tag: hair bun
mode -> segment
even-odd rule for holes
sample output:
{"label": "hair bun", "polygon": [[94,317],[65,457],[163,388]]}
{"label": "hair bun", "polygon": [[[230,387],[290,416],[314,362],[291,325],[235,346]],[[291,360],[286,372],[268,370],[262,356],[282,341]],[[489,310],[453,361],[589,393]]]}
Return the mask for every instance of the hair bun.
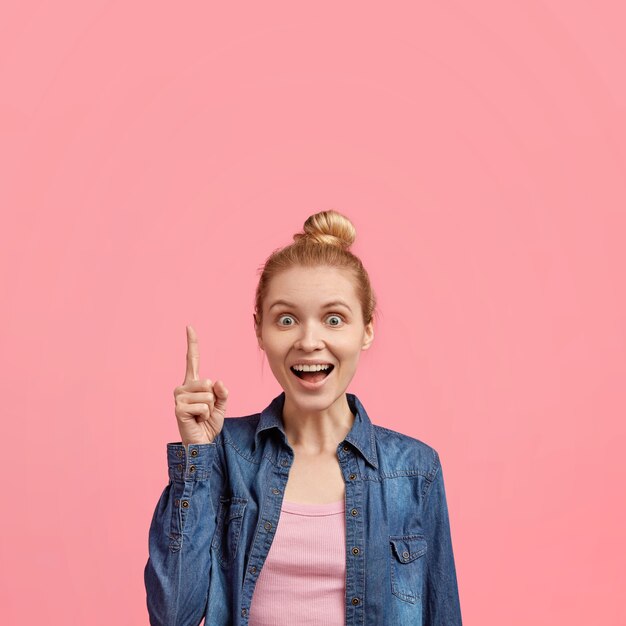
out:
{"label": "hair bun", "polygon": [[303,226],[303,232],[293,236],[294,241],[310,242],[335,246],[347,250],[353,243],[356,237],[356,231],[352,223],[347,217],[332,209],[327,211],[322,211],[308,217]]}

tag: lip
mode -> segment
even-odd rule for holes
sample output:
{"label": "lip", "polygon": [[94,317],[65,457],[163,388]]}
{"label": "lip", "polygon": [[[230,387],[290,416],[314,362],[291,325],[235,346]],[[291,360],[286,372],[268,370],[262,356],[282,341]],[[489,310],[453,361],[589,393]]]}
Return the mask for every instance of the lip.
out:
{"label": "lip", "polygon": [[329,374],[323,379],[317,383],[313,383],[300,378],[289,368],[289,372],[304,389],[311,390],[316,390],[322,387],[331,376],[332,376],[336,369],[336,366],[334,366]]}
{"label": "lip", "polygon": [[316,365],[320,364],[327,365],[333,365],[331,362],[315,361],[300,360],[292,363],[290,366],[291,367],[295,365]]}

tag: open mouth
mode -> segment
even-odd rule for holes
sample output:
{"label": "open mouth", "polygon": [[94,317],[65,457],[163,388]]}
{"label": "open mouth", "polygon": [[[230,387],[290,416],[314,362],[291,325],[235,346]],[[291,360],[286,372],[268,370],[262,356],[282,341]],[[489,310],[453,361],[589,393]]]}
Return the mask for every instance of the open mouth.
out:
{"label": "open mouth", "polygon": [[327,369],[318,371],[301,371],[295,370],[292,366],[291,370],[297,377],[304,381],[311,383],[318,383],[324,380],[334,369],[334,365],[331,364]]}

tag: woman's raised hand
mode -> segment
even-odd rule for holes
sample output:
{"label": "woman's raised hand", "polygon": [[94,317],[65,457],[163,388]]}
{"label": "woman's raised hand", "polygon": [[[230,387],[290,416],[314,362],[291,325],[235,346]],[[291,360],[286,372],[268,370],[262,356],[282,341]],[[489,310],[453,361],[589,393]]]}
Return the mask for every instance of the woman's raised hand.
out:
{"label": "woman's raised hand", "polygon": [[199,364],[199,351],[196,332],[191,326],[187,326],[187,346],[186,373],[183,385],[176,387],[174,391],[175,403],[175,412],[182,443],[186,445],[193,443],[211,443],[222,429],[224,420],[228,395],[228,391],[221,380],[214,383],[209,379],[200,380],[198,372]]}

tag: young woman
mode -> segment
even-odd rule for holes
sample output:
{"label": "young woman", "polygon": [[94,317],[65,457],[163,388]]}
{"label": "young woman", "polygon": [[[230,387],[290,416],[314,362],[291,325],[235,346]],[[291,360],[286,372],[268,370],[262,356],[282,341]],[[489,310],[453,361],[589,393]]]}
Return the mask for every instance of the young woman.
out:
{"label": "young woman", "polygon": [[262,412],[242,417],[225,417],[228,392],[222,380],[199,379],[199,350],[194,328],[187,327],[187,366],[184,384],[174,389],[175,412],[182,442],[167,443],[169,481],[156,505],[149,533],[149,557],[144,573],[150,623],[154,626],[198,626],[204,617],[206,626],[246,625],[255,626],[309,625],[340,626],[461,626],[461,613],[441,463],[436,450],[416,438],[373,424],[358,397],[346,391],[357,369],[361,353],[373,344],[375,299],[366,270],[349,249],[356,235],[350,220],[335,211],[323,211],[308,218],[292,244],[273,253],[264,266],[257,289],[254,322],[257,341],[283,391]]}

